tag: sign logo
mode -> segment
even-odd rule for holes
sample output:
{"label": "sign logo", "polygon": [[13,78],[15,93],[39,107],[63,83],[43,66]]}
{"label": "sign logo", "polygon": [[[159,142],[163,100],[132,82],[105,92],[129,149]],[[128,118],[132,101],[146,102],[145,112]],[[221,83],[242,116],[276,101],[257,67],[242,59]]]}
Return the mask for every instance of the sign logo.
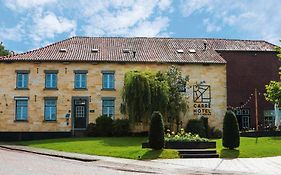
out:
{"label": "sign logo", "polygon": [[194,106],[193,104],[194,110],[194,115],[211,115],[211,90],[210,85],[202,85],[198,84],[193,86],[193,98]]}

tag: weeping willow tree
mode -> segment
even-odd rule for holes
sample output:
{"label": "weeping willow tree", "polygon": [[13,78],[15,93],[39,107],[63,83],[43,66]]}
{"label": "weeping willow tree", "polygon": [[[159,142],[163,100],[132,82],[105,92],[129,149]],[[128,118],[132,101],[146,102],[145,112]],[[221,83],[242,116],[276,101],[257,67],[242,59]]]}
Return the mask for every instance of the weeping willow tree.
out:
{"label": "weeping willow tree", "polygon": [[168,101],[168,97],[169,89],[167,81],[156,76],[156,74],[148,71],[130,71],[125,74],[125,79],[123,93],[123,103],[121,106],[121,113],[128,114],[129,118],[132,122],[138,122],[147,121],[151,115],[153,111],[159,111],[165,114],[167,107]]}

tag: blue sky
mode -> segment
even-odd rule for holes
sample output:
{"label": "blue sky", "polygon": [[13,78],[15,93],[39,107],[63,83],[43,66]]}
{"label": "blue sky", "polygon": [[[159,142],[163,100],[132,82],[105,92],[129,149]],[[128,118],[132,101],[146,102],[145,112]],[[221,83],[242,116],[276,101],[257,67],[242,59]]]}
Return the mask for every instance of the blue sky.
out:
{"label": "blue sky", "polygon": [[51,43],[65,39],[72,36],[118,36],[133,37],[137,36],[158,37],[195,38],[219,38],[242,39],[251,39],[266,40],[278,45],[281,38],[281,0],[0,0],[0,39],[8,49],[18,53],[23,52],[44,46]]}

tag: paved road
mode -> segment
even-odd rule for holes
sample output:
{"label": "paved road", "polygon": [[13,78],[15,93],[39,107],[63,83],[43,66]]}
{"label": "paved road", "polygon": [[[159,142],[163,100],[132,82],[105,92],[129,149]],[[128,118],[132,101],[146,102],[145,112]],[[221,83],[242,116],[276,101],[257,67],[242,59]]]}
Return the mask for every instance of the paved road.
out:
{"label": "paved road", "polygon": [[[265,175],[269,174],[276,175],[281,174],[281,157],[277,157],[256,159],[235,159],[231,160],[223,159],[176,159],[144,161],[98,156],[86,156],[94,158],[95,161],[88,162],[54,157],[19,151],[0,148],[0,175],[75,175],[108,174],[112,175],[119,174],[166,174],[181,175],[185,174],[202,175],[216,174],[217,175],[237,175],[256,174]],[[80,156],[62,152],[59,154],[65,154],[65,156],[72,156],[85,157],[85,154]],[[51,151],[41,149],[41,152],[49,152]]]}
{"label": "paved road", "polygon": [[[93,162],[84,162],[51,157],[22,152],[8,150],[0,149],[0,175],[77,175],[106,174],[114,175],[117,174],[144,174],[139,172],[130,171],[112,168],[104,167],[101,165],[97,165]],[[145,172],[148,173],[150,172]]]}

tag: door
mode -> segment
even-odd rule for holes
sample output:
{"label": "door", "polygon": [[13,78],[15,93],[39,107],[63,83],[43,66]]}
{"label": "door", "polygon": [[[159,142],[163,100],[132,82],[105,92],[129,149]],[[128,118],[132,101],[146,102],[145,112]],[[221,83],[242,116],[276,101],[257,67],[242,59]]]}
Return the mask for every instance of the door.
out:
{"label": "door", "polygon": [[81,129],[86,129],[87,125],[87,118],[88,114],[87,107],[87,100],[85,99],[74,99],[73,104],[74,102],[73,110],[74,110],[73,114],[74,124],[74,129],[78,130]]}

